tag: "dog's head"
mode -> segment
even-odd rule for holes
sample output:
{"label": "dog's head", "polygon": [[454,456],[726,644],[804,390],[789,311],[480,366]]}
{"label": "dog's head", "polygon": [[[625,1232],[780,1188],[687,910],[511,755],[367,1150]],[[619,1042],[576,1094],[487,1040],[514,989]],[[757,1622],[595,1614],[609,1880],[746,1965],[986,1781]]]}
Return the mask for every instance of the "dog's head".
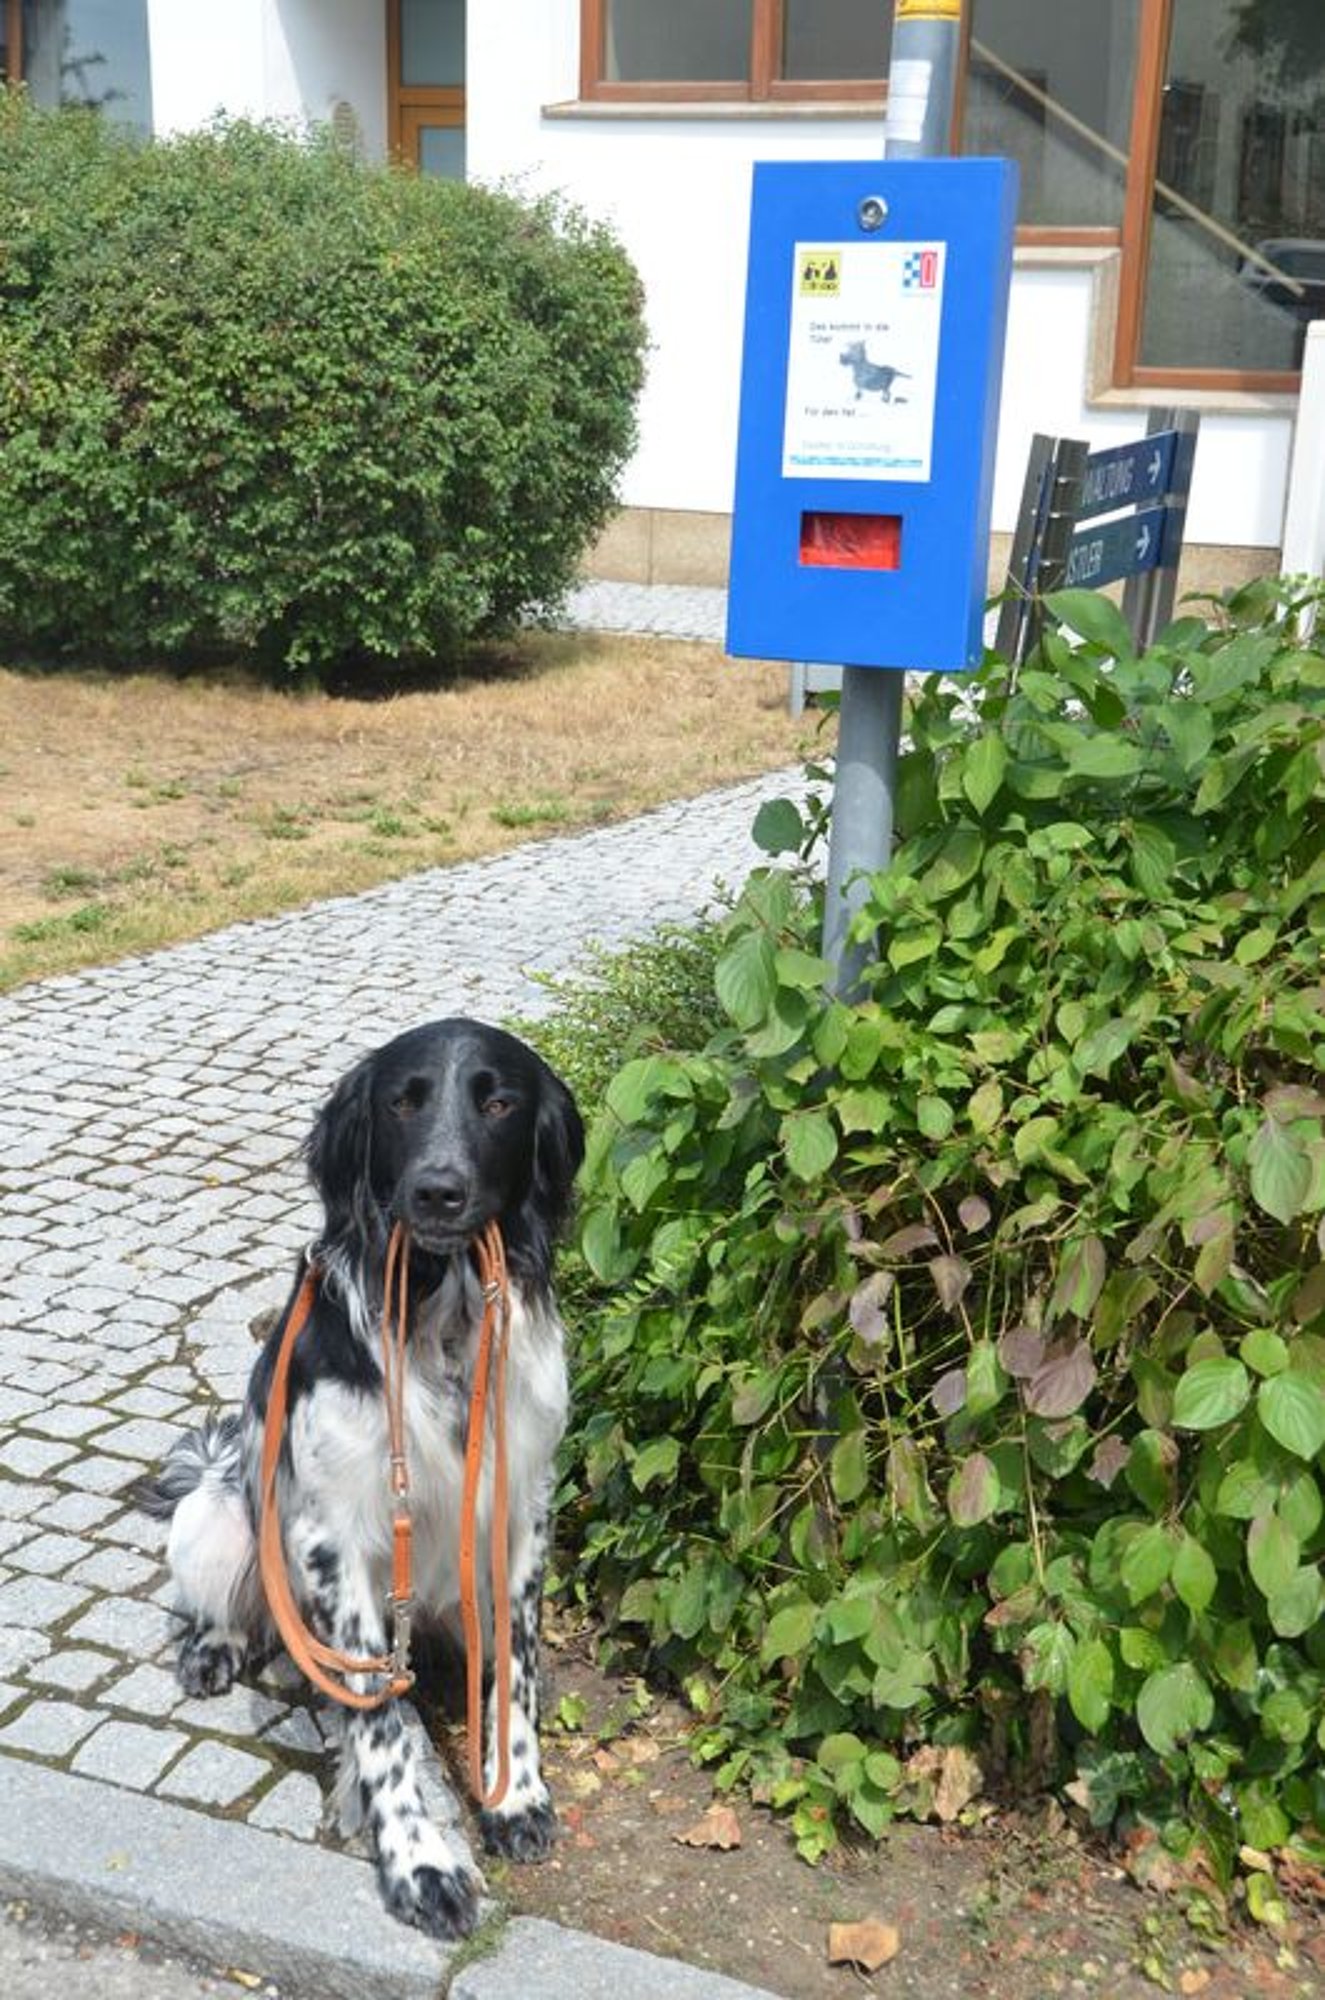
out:
{"label": "dog's head", "polygon": [[864,361],[866,357],[865,343],[862,339],[847,344],[841,352],[839,358],[841,365],[854,366]]}
{"label": "dog's head", "polygon": [[532,1049],[505,1032],[465,1018],[452,1018],[405,1032],[363,1060],[338,1084],[316,1120],[306,1151],[311,1175],[326,1208],[325,1241],[377,1246],[392,1222],[403,1222],[418,1250],[442,1257],[463,1249],[493,1218],[501,1222],[513,1268],[546,1282],[552,1245],[567,1215],[584,1147],[582,1123],[569,1090]]}

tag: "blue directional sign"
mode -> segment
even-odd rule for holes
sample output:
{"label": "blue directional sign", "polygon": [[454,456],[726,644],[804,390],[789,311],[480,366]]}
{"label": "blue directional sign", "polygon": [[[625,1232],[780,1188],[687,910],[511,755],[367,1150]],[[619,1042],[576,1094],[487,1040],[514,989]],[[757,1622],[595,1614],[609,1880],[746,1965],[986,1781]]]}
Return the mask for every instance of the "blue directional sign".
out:
{"label": "blue directional sign", "polygon": [[1070,544],[1064,584],[1068,587],[1096,587],[1157,568],[1163,559],[1164,529],[1168,511],[1163,504],[1143,507],[1116,520],[1104,521],[1076,532]]}
{"label": "blue directional sign", "polygon": [[1076,511],[1078,519],[1088,519],[1166,496],[1171,483],[1177,432],[1169,430],[1120,446],[1092,453],[1087,459],[1081,499]]}

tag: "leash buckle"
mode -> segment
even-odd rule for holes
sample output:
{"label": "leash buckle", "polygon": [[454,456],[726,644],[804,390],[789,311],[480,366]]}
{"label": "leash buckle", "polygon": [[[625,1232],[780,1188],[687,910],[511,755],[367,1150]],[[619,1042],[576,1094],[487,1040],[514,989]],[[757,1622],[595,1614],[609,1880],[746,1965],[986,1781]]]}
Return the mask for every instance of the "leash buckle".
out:
{"label": "leash buckle", "polygon": [[392,1676],[396,1681],[411,1682],[414,1678],[410,1668],[410,1660],[414,1607],[412,1598],[392,1598],[392,1641],[390,1655]]}

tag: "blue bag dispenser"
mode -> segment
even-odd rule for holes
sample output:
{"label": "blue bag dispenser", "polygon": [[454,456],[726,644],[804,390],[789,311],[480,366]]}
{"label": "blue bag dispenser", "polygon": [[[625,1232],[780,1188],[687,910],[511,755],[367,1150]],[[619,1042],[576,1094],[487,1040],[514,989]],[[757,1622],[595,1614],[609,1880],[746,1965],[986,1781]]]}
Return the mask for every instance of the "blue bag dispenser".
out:
{"label": "blue bag dispenser", "polygon": [[755,166],[727,633],[730,654],[957,673],[980,664],[995,447],[1016,211],[1017,173],[1008,160],[947,159],[759,165]]}

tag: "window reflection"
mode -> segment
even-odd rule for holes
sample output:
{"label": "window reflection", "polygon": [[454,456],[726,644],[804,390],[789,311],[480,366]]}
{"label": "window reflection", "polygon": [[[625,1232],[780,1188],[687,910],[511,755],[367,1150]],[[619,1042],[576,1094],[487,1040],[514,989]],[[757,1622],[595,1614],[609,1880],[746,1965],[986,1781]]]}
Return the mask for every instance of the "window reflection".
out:
{"label": "window reflection", "polygon": [[884,78],[888,74],[892,8],[879,5],[862,5],[860,0],[785,0],[783,15],[783,44],[782,77],[804,81]]}
{"label": "window reflection", "polygon": [[1041,0],[975,0],[964,121],[963,151],[1015,157],[1021,170],[1020,223],[1064,227],[1120,227],[1123,212],[1139,24],[1139,0],[1099,0],[1087,10],[1063,4],[1048,9]]}
{"label": "window reflection", "polygon": [[1325,315],[1325,8],[1317,0],[1175,0],[1167,63],[1140,354],[1143,365],[1286,371],[1300,364],[1307,321]]}
{"label": "window reflection", "polygon": [[49,107],[70,104],[94,107],[110,118],[148,133],[152,124],[151,79],[146,0],[22,0],[22,63],[24,79],[35,103]]}
{"label": "window reflection", "polygon": [[752,0],[666,0],[610,0],[607,10],[604,75],[610,81],[728,81],[749,76]]}

